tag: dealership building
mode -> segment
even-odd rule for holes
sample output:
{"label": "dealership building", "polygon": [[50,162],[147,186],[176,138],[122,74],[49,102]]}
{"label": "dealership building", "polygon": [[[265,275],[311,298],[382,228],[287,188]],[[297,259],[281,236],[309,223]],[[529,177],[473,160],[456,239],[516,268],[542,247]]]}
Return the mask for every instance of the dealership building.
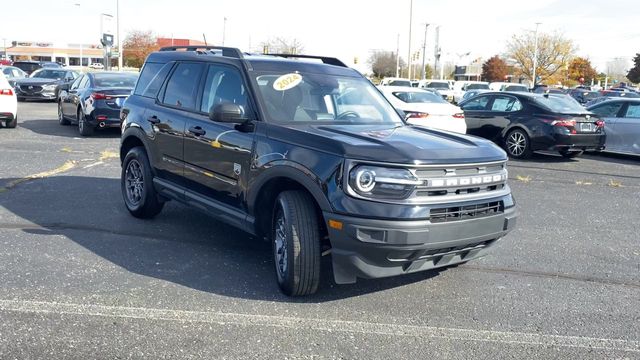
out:
{"label": "dealership building", "polygon": [[103,63],[104,59],[104,51],[101,45],[93,44],[62,44],[46,42],[22,41],[13,41],[1,50],[6,53],[6,57],[13,61],[23,60],[40,61],[48,61],[57,62],[69,66],[80,66],[80,58],[82,55],[82,60],[83,66],[87,66],[92,63]]}

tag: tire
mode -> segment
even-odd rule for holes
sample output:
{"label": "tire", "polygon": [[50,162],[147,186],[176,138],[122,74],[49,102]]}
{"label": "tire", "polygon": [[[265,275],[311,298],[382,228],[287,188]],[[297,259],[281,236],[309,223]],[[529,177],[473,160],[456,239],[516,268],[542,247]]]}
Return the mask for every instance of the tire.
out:
{"label": "tire", "polygon": [[58,118],[59,124],[65,126],[70,124],[69,120],[64,117],[62,110],[62,106],[61,102],[58,102]]}
{"label": "tire", "polygon": [[505,145],[505,149],[509,156],[513,158],[520,159],[525,159],[531,157],[532,154],[530,140],[527,134],[524,130],[520,129],[514,129],[509,132],[506,136],[504,141]]}
{"label": "tire", "polygon": [[8,128],[15,128],[17,127],[18,119],[17,113],[14,117],[14,119],[6,122],[5,126]]}
{"label": "tire", "polygon": [[125,204],[128,210],[134,217],[146,219],[152,218],[161,212],[165,202],[160,201],[159,197],[153,185],[153,177],[148,157],[143,147],[133,147],[127,154],[123,162],[121,174],[121,189]]}
{"label": "tire", "polygon": [[317,290],[320,278],[321,242],[321,237],[316,208],[314,199],[302,191],[285,191],[279,194],[275,202],[272,223],[271,235],[275,270],[278,284],[283,293],[289,296],[300,296],[314,294]]}
{"label": "tire", "polygon": [[22,97],[17,97],[17,101],[19,102],[23,102],[26,100]]}
{"label": "tire", "polygon": [[577,157],[583,154],[585,152],[583,151],[573,151],[561,150],[559,152],[562,157],[570,159],[573,158]]}
{"label": "tire", "polygon": [[86,117],[81,109],[78,109],[77,117],[78,121],[78,129],[81,136],[86,137],[93,135],[94,131],[94,129],[91,125],[87,123],[86,118]]}

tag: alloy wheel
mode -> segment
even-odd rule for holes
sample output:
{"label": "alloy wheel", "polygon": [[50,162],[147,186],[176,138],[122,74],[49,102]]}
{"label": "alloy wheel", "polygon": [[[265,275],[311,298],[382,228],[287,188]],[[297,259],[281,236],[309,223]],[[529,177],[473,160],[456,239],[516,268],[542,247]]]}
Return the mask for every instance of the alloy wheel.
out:
{"label": "alloy wheel", "polygon": [[524,134],[519,131],[515,131],[508,135],[507,143],[507,147],[510,154],[516,157],[522,156],[526,149],[527,145],[527,141]]}
{"label": "alloy wheel", "polygon": [[279,210],[275,221],[274,238],[274,246],[275,264],[278,276],[280,279],[284,279],[286,276],[286,272],[288,260],[287,249],[286,226],[286,222],[284,214],[282,210]]}
{"label": "alloy wheel", "polygon": [[127,198],[132,205],[137,206],[141,202],[144,192],[144,177],[141,165],[136,159],[132,159],[128,164],[126,169],[125,176],[125,182],[126,192]]}

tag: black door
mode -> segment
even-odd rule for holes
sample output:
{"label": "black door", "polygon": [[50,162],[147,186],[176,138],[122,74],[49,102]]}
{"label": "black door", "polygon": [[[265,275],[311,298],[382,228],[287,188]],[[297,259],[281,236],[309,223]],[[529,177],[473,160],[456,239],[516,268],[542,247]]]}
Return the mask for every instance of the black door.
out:
{"label": "black door", "polygon": [[462,106],[465,116],[465,120],[467,127],[467,133],[473,135],[484,137],[486,138],[485,130],[483,126],[487,119],[491,118],[491,115],[488,107],[490,99],[489,95],[484,96],[480,95],[469,101]]}
{"label": "black door", "polygon": [[187,125],[187,129],[185,133],[185,176],[189,184],[189,189],[194,189],[207,198],[241,209],[245,176],[249,171],[252,149],[254,141],[254,133],[251,128],[243,127],[232,124],[216,122],[209,119],[208,112],[217,105],[223,103],[232,103],[240,105],[244,110],[247,117],[252,118],[253,114],[249,105],[249,97],[239,70],[229,65],[211,64],[208,68],[203,87],[200,106],[200,115],[192,117]]}
{"label": "black door", "polygon": [[66,96],[62,97],[62,103],[61,105],[64,115],[70,118],[76,119],[77,103],[78,105],[77,97],[77,93],[79,90],[81,83],[87,78],[87,74],[75,80],[67,92]]}
{"label": "black door", "polygon": [[489,110],[486,118],[480,120],[483,136],[488,139],[500,141],[502,133],[505,128],[509,127],[510,123],[516,119],[518,114],[522,111],[523,107],[521,102],[516,97],[508,95],[492,95],[488,106]]}
{"label": "black door", "polygon": [[179,63],[175,67],[164,88],[160,92],[157,103],[146,110],[144,116],[151,125],[153,133],[152,141],[156,144],[152,147],[157,151],[154,155],[155,168],[159,177],[179,185],[184,185],[184,135],[186,124],[195,113],[199,86],[205,67],[203,63]]}

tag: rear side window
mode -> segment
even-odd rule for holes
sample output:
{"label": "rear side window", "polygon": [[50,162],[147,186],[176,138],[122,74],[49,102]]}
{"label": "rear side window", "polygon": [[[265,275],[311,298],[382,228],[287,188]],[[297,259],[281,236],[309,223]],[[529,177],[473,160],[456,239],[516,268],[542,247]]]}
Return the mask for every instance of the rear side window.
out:
{"label": "rear side window", "polygon": [[622,102],[610,102],[612,103],[607,103],[592,109],[591,111],[601,117],[616,117],[623,104]]}
{"label": "rear side window", "polygon": [[167,84],[163,101],[164,104],[190,110],[195,108],[198,86],[200,82],[200,78],[203,71],[204,65],[197,63],[179,63],[172,74]]}
{"label": "rear side window", "polygon": [[146,63],[138,79],[134,93],[136,95],[147,97],[155,98],[172,66],[172,63],[165,64],[157,63]]}

